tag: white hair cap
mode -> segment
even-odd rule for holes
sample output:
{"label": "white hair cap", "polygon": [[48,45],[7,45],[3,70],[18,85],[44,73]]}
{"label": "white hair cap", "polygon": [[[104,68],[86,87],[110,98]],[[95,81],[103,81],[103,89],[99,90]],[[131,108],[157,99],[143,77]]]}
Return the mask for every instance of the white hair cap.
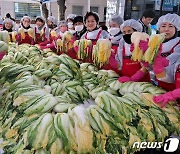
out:
{"label": "white hair cap", "polygon": [[11,23],[12,27],[14,25],[14,21],[8,18],[7,18],[3,21],[3,25],[5,25],[7,23]]}
{"label": "white hair cap", "polygon": [[109,21],[110,22],[114,22],[118,24],[119,25],[120,25],[125,21],[122,19],[123,18],[118,15],[112,15]]}
{"label": "white hair cap", "polygon": [[64,20],[60,20],[62,21],[59,21],[58,27],[63,26],[61,25],[66,25],[67,27],[67,22]]}
{"label": "white hair cap", "polygon": [[157,26],[158,30],[162,24],[168,22],[166,23],[171,23],[172,24],[176,27],[177,31],[180,31],[180,16],[176,14],[174,14],[169,13],[167,14],[162,16],[158,19]]}
{"label": "white hair cap", "polygon": [[46,19],[48,20],[55,24],[56,26],[57,22],[57,21],[55,17],[54,16],[50,16]]}
{"label": "white hair cap", "polygon": [[141,24],[136,20],[132,19],[130,19],[125,21],[124,21],[122,25],[120,27],[121,31],[123,31],[123,28],[126,27],[131,27],[139,32],[142,32],[143,28]]}
{"label": "white hair cap", "polygon": [[24,19],[28,19],[31,23],[31,18],[28,16],[23,16],[20,21],[22,22]]}
{"label": "white hair cap", "polygon": [[35,20],[36,22],[39,18],[40,19],[45,23],[45,19],[41,16],[37,16]]}
{"label": "white hair cap", "polygon": [[67,17],[67,19],[71,19],[74,20],[74,18],[78,15],[74,14],[69,14]]}

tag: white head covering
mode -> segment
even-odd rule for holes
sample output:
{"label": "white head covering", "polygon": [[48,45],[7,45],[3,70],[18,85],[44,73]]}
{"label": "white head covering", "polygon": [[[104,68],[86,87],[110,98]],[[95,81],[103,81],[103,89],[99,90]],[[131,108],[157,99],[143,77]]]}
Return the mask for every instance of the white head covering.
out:
{"label": "white head covering", "polygon": [[35,20],[36,21],[38,19],[42,19],[45,24],[45,19],[43,17],[39,16],[37,16]]}
{"label": "white head covering", "polygon": [[67,17],[67,19],[71,19],[74,20],[74,18],[78,15],[74,14],[69,14]]}
{"label": "white head covering", "polygon": [[129,20],[124,21],[122,25],[120,27],[121,31],[123,31],[123,28],[126,27],[131,27],[139,32],[142,32],[143,28],[141,24],[137,21],[133,19],[129,19]]}
{"label": "white head covering", "polygon": [[55,24],[57,24],[57,21],[55,17],[54,16],[50,16],[46,19],[48,20]]}
{"label": "white head covering", "polygon": [[24,19],[28,19],[31,23],[31,18],[28,16],[23,16],[20,21],[22,22]]}
{"label": "white head covering", "polygon": [[118,15],[115,15],[111,16],[111,17],[109,21],[110,22],[114,22],[118,24],[119,25],[120,25],[125,21]]}
{"label": "white head covering", "polygon": [[11,23],[12,27],[14,25],[14,21],[10,20],[12,19],[7,18],[3,21],[3,25],[5,25],[7,23]]}
{"label": "white head covering", "polygon": [[176,14],[173,14],[169,13],[160,17],[157,23],[157,28],[159,29],[162,24],[166,22],[173,24],[176,28],[178,32],[179,30],[180,32],[180,16]]}
{"label": "white head covering", "polygon": [[62,25],[66,25],[67,27],[67,22],[64,20],[60,20],[62,21],[59,21],[58,27],[60,27]]}

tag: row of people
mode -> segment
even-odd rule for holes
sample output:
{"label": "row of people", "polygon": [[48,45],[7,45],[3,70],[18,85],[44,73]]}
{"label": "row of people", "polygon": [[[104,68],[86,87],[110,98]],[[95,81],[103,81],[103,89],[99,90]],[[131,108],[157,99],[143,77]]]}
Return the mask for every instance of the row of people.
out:
{"label": "row of people", "polygon": [[[149,34],[149,27],[145,27],[141,22],[145,20],[145,16],[140,22],[133,19],[131,19],[124,21],[121,17],[116,15],[112,16],[109,22],[109,33],[98,26],[99,18],[97,14],[93,12],[88,12],[83,19],[83,16],[78,16],[73,19],[69,18],[68,22],[66,21],[60,21],[58,28],[55,30],[59,30],[57,38],[50,40],[38,42],[42,49],[51,47],[55,47],[54,40],[61,38],[64,33],[68,30],[74,35],[74,40],[82,38],[91,40],[94,45],[98,39],[110,39],[112,43],[112,47],[114,50],[111,55],[109,60],[109,64],[105,65],[103,69],[112,69],[119,73],[121,77],[118,79],[120,82],[135,81],[150,81],[149,72],[151,69],[156,76],[157,81],[159,86],[170,92],[156,97],[154,99],[155,102],[162,102],[163,107],[168,101],[173,100],[180,97],[180,72],[180,68],[179,64],[180,60],[179,56],[180,50],[180,39],[177,35],[180,30],[180,17],[175,14],[168,14],[163,16],[159,18],[157,25],[160,33],[166,33],[165,40],[162,44],[159,50],[159,54],[155,60],[154,64],[151,66],[144,62],[139,62],[131,60],[133,44],[131,42],[131,36],[133,32],[142,32],[146,30]],[[139,47],[144,51],[146,51],[148,44],[144,42],[140,42]],[[37,32],[40,32],[44,24],[39,24],[39,28],[37,28]],[[149,24],[152,20],[148,19],[147,23]],[[39,23],[42,22],[42,18],[39,18]],[[27,20],[22,20],[22,23],[26,21]],[[46,42],[45,44],[42,43]]]}

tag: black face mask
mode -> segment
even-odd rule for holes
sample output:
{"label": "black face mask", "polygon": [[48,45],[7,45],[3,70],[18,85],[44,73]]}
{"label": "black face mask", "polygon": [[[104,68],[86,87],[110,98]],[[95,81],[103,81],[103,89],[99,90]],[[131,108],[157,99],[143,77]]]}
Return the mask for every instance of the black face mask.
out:
{"label": "black face mask", "polygon": [[133,34],[127,34],[123,35],[123,37],[124,41],[128,44],[131,44],[131,35]]}

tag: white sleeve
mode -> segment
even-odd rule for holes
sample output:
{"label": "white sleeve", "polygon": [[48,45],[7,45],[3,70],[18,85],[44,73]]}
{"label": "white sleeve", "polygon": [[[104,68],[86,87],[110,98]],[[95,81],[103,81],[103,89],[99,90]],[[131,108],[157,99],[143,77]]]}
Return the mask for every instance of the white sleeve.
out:
{"label": "white sleeve", "polygon": [[117,52],[115,56],[115,58],[119,64],[120,66],[119,70],[123,69],[122,68],[123,60],[123,53],[124,41],[122,38],[119,43],[119,48],[118,46]]}
{"label": "white sleeve", "polygon": [[175,81],[175,76],[176,70],[178,66],[180,63],[180,44],[179,44],[174,48],[174,52],[166,58],[169,60],[169,67],[168,65],[165,69],[166,75],[166,77],[159,79],[159,80],[170,83],[174,83]]}

